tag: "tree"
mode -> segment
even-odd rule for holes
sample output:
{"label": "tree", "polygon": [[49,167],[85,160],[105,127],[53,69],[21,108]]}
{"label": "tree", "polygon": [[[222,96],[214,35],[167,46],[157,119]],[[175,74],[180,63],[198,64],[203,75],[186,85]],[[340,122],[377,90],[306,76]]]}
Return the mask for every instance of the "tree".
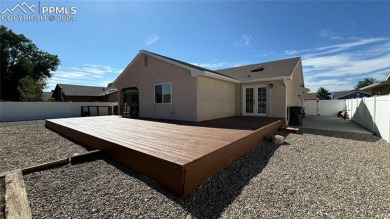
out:
{"label": "tree", "polygon": [[[24,92],[37,92],[37,87],[45,87],[46,83],[46,79],[52,76],[51,72],[56,70],[60,62],[57,55],[53,55],[38,49],[38,48],[32,41],[21,34],[17,34],[1,24],[0,29],[0,54],[1,82],[0,99],[8,101],[18,101],[25,98],[30,99],[29,95]],[[31,94],[31,96],[40,95],[37,93],[35,94]],[[38,93],[42,94],[42,90]]]}
{"label": "tree", "polygon": [[364,78],[364,79],[360,81],[354,86],[354,90],[359,90],[359,89],[370,85],[375,83],[379,83],[378,82],[376,79],[372,78]]}
{"label": "tree", "polygon": [[327,100],[332,99],[329,96],[330,94],[328,90],[323,87],[320,87],[317,91],[316,97],[321,100]]}
{"label": "tree", "polygon": [[17,89],[20,95],[20,100],[23,101],[41,101],[42,99],[42,95],[43,91],[42,91],[44,87],[44,83],[41,83],[36,81],[32,78],[30,76],[26,76],[19,81],[19,84]]}

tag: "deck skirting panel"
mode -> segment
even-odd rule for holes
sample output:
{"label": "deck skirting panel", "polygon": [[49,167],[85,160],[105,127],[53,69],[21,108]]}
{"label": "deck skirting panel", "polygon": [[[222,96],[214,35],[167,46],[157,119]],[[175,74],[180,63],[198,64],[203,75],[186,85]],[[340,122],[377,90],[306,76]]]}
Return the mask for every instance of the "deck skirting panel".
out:
{"label": "deck skirting panel", "polygon": [[99,138],[98,137],[89,135],[64,126],[62,126],[50,121],[46,121],[46,127],[64,136],[93,149],[100,149],[111,158],[115,161],[129,169],[139,174],[147,176],[155,181],[169,191],[181,196],[183,195],[184,175],[183,177],[184,171],[182,166],[177,164],[148,155],[116,144]]}
{"label": "deck skirting panel", "polygon": [[278,121],[258,129],[253,133],[218,150],[190,163],[184,167],[185,169],[184,196],[188,196],[189,194],[203,183],[216,174],[247,153],[257,145],[263,142],[265,136],[275,133],[279,127],[283,126],[286,123],[282,120],[278,120]]}

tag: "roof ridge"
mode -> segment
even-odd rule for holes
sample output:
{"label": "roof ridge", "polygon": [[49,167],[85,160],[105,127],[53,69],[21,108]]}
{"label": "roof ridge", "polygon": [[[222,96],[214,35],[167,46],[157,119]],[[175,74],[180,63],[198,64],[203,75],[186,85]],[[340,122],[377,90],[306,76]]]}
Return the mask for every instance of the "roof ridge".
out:
{"label": "roof ridge", "polygon": [[172,61],[176,62],[180,64],[185,65],[189,67],[197,69],[202,71],[206,71],[223,76],[228,78],[235,79],[231,77],[226,75],[222,74],[219,72],[205,68],[186,62],[176,59],[166,56],[162,55],[152,52],[145,50],[140,50],[140,52],[144,52],[149,53],[154,55],[159,56],[163,58],[168,59]]}
{"label": "roof ridge", "polygon": [[84,87],[99,88],[107,88],[103,86],[98,86],[84,85],[69,84],[56,84],[60,86],[66,85],[64,86],[75,86]]}
{"label": "roof ridge", "polygon": [[285,58],[287,59],[276,60],[264,62],[259,63],[255,63],[251,64],[238,66],[234,67],[232,67],[221,69],[215,70],[217,71],[221,71],[233,69],[238,68],[252,66],[254,65],[267,64],[275,62],[281,62],[294,59],[298,59],[298,60],[302,58],[298,56],[299,57]]}

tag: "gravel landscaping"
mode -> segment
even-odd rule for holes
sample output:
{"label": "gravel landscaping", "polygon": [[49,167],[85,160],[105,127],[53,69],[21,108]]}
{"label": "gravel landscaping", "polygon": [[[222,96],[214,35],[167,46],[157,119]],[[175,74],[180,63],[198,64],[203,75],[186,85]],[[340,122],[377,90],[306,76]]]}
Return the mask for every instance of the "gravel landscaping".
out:
{"label": "gravel landscaping", "polygon": [[0,123],[0,135],[1,139],[0,144],[0,159],[1,163],[0,168],[0,173],[14,169],[23,168],[62,158],[68,157],[74,153],[81,153],[87,151],[86,148],[74,143],[50,130],[45,128],[45,121],[30,121],[26,122],[18,122]]}
{"label": "gravel landscaping", "polygon": [[390,144],[375,136],[358,134],[338,133],[327,131],[301,130],[301,134],[288,134],[285,145],[279,146],[267,142],[262,144],[215,176],[201,186],[187,199],[178,198],[167,192],[146,177],[137,175],[121,167],[108,159],[103,159],[81,164],[67,166],[26,175],[25,180],[27,192],[32,212],[34,218],[127,218],[136,217],[153,218],[157,217],[166,218],[247,218],[251,217],[272,218],[390,218]]}

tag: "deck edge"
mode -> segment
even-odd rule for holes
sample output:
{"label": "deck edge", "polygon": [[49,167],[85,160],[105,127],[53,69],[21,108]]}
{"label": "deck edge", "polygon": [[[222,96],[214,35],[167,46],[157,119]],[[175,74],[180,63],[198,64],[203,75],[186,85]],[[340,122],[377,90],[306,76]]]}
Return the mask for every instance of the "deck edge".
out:
{"label": "deck edge", "polygon": [[260,128],[256,130],[251,134],[242,138],[204,156],[185,165],[184,164],[185,172],[185,180],[184,197],[188,197],[190,193],[211,177],[215,175],[250,151],[257,145],[264,141],[264,137],[271,134],[277,132],[278,128],[285,124],[285,119],[281,119]]}

